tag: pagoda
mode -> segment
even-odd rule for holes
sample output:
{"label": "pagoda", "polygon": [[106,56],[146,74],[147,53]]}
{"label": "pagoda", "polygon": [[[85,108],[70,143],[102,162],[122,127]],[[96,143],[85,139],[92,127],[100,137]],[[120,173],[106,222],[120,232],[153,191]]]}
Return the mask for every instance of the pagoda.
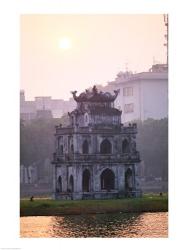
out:
{"label": "pagoda", "polygon": [[76,109],[69,113],[69,125],[64,128],[61,124],[56,126],[55,139],[55,152],[53,156],[53,180],[54,186],[53,195],[55,199],[105,199],[127,197],[137,197],[141,196],[141,192],[139,178],[140,158],[139,153],[136,148],[136,141],[137,127],[135,123],[124,126],[121,122],[121,111],[114,107],[114,102],[118,95],[119,91],[115,90],[113,96],[112,93],[99,91],[94,85],[93,88],[78,95],[76,90],[72,92],[73,97],[77,104]]}

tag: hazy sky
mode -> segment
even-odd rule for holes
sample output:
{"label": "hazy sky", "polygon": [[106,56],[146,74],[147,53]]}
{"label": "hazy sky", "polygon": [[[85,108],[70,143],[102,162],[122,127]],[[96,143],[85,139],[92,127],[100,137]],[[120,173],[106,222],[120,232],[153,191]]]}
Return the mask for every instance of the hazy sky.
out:
{"label": "hazy sky", "polygon": [[[26,99],[31,100],[36,96],[52,96],[52,98],[68,99],[71,96],[70,91],[75,90],[81,91],[94,84],[101,84],[105,85],[108,81],[113,81],[119,71],[125,71],[128,62],[128,69],[135,72],[147,71],[151,66],[153,62],[153,56],[157,62],[165,63],[166,59],[166,51],[163,45],[164,41],[165,28],[162,15],[155,14],[151,15],[68,15],[40,15],[21,15],[21,89],[25,90]],[[59,43],[64,37],[72,43],[67,45],[68,49],[60,48]]]}

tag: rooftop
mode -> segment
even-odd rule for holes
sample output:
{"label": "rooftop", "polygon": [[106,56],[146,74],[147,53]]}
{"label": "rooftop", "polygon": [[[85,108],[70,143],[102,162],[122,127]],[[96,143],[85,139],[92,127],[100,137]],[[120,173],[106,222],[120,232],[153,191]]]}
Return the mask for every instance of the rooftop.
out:
{"label": "rooftop", "polygon": [[159,80],[157,79],[164,80],[162,79],[167,80],[168,78],[168,66],[165,64],[155,64],[157,65],[153,65],[151,69],[149,71],[145,72],[138,73],[134,73],[127,71],[129,72],[119,72],[117,75],[117,76],[114,81],[109,82],[109,85],[114,84],[129,83],[138,80]]}
{"label": "rooftop", "polygon": [[73,97],[76,102],[114,102],[115,98],[116,99],[119,92],[119,90],[114,90],[114,95],[108,92],[105,92],[105,93],[101,91],[99,92],[96,86],[93,86],[92,90],[91,91],[86,89],[84,93],[83,91],[79,96],[76,96],[77,91],[72,91]]}

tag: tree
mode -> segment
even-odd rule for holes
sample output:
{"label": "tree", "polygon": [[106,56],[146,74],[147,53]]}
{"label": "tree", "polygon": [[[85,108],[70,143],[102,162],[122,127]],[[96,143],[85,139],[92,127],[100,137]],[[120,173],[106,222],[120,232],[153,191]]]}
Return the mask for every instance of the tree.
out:
{"label": "tree", "polygon": [[40,119],[35,119],[28,122],[24,124],[21,120],[20,127],[20,163],[25,165],[27,166],[33,163],[34,162],[42,162],[47,158],[51,158],[52,155],[54,151],[54,139],[55,125],[62,124],[68,125],[67,124],[67,117],[63,116],[62,118]]}
{"label": "tree", "polygon": [[137,137],[137,147],[140,152],[141,158],[143,161],[144,159],[145,167],[145,175],[148,176],[161,177],[165,180],[167,180],[168,176],[168,120],[169,119],[165,118],[164,119],[158,120],[149,119],[143,122],[139,121],[137,121],[138,132]]}
{"label": "tree", "polygon": [[[137,137],[137,148],[140,152],[141,159],[145,162],[145,175],[148,176],[161,177],[167,180],[168,176],[168,120],[166,117],[165,119],[157,120],[149,119],[143,122],[137,121],[138,132]],[[20,163],[26,166],[35,163],[43,163],[47,157],[52,159],[52,155],[54,151],[54,141],[55,125],[61,124],[64,126],[68,125],[68,119],[67,115],[66,115],[59,119],[36,119],[24,124],[23,120],[20,123]],[[41,172],[43,171],[41,168]]]}

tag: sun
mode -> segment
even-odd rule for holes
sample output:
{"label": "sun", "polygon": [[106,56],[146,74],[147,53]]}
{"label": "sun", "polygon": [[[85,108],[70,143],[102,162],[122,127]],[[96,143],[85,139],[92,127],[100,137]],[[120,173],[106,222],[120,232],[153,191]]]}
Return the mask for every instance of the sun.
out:
{"label": "sun", "polygon": [[59,48],[65,50],[67,50],[71,48],[72,47],[72,43],[70,38],[66,37],[64,37],[60,39],[59,42]]}

